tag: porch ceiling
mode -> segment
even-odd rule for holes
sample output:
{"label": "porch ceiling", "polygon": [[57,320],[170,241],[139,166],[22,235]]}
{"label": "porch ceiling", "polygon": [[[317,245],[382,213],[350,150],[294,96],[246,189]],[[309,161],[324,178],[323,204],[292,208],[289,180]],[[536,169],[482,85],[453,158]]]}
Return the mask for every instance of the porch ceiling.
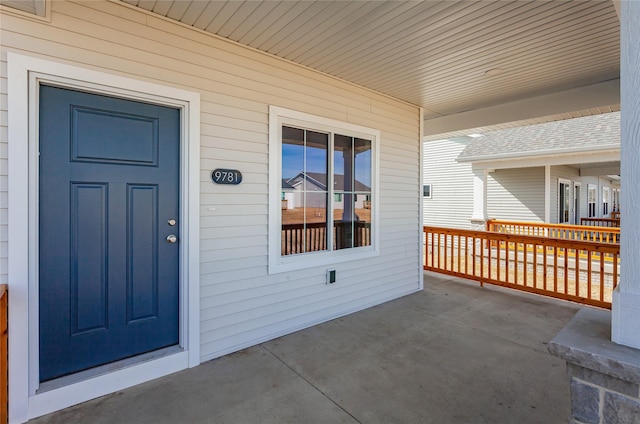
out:
{"label": "porch ceiling", "polygon": [[[602,83],[619,79],[619,22],[614,3],[607,1],[294,1],[121,0],[129,4],[375,90],[424,108],[427,127],[447,129],[464,129],[464,123],[440,125],[439,119],[461,116],[457,121],[469,121],[466,114],[517,103],[525,111],[517,117],[532,120],[564,119],[577,112],[580,116],[617,110],[616,85],[604,86],[608,95],[598,95]],[[560,92],[585,96],[584,88],[593,91],[590,101],[569,103],[560,110],[552,107],[552,96],[534,114],[532,103],[519,104],[525,99],[542,99]],[[471,126],[497,124],[481,118]]]}

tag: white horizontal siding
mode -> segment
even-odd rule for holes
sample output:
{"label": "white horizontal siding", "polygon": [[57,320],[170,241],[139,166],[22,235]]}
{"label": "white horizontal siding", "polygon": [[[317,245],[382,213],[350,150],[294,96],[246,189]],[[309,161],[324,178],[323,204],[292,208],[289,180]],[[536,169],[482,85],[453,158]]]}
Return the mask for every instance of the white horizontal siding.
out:
{"label": "white horizontal siding", "polygon": [[487,213],[490,218],[534,222],[544,222],[544,167],[528,168],[498,169],[490,173],[487,182]]}
{"label": "white horizontal siding", "polygon": [[423,164],[424,184],[432,184],[432,198],[423,198],[423,207],[424,225],[469,229],[473,208],[473,177],[470,163],[459,163],[455,160],[462,150],[466,147],[466,143],[447,140],[424,142]]}
{"label": "white horizontal siding", "polygon": [[[334,317],[418,290],[420,278],[419,223],[419,112],[417,108],[336,79],[112,2],[88,2],[72,3],[57,1],[52,3],[52,23],[32,21],[9,15],[3,17],[2,33],[0,125],[0,282],[7,282],[6,254],[6,172],[7,114],[6,51],[11,50],[199,92],[201,96],[201,161],[199,170],[201,185],[201,355],[204,360]],[[336,265],[337,284],[325,285],[325,266],[277,275],[267,274],[268,183],[268,105],[274,105],[379,129],[382,135],[380,154],[380,257]],[[237,186],[212,185],[209,172],[216,167],[237,168],[244,174],[243,183]]]}

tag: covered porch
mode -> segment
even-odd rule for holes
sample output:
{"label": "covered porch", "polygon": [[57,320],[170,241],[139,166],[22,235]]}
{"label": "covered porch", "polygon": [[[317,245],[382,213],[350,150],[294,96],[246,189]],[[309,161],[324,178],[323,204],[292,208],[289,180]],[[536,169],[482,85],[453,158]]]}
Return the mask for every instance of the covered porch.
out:
{"label": "covered porch", "polygon": [[30,421],[34,423],[90,422],[97,423],[170,423],[174,422],[261,423],[378,423],[401,422],[439,423],[563,423],[571,413],[565,361],[548,354],[548,343],[583,306],[490,286],[481,287],[475,282],[425,271],[424,291],[258,345],[181,372]]}

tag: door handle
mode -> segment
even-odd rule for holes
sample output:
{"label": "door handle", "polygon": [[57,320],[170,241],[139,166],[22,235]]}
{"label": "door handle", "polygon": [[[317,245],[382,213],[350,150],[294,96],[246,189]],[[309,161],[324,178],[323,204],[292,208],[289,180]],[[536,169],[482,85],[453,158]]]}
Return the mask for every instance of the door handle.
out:
{"label": "door handle", "polygon": [[177,237],[175,235],[171,234],[166,237],[166,241],[170,243],[176,243],[177,241]]}

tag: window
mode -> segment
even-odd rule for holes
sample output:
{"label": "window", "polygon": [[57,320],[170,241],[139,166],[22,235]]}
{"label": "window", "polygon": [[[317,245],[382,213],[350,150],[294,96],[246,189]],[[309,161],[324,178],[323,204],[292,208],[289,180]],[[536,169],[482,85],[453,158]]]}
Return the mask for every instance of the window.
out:
{"label": "window", "polygon": [[571,187],[569,182],[561,181],[559,183],[559,216],[558,223],[570,223],[570,208],[571,200],[570,187]]}
{"label": "window", "polygon": [[[270,158],[277,158],[270,162],[270,188],[269,257],[270,273],[354,259],[356,254],[368,256],[377,254],[375,217],[376,183],[376,162],[379,132],[375,130],[275,107],[270,107]],[[286,186],[290,189],[287,208],[282,207],[276,212],[272,205],[276,193],[282,193]]]}
{"label": "window", "polygon": [[612,191],[612,203],[611,212],[619,212],[620,210],[620,189],[618,189],[612,188],[611,193]]}
{"label": "window", "polygon": [[608,187],[602,187],[602,216],[605,217],[609,215],[609,200],[610,188]]}
{"label": "window", "polygon": [[431,184],[425,184],[427,185],[423,185],[423,197],[426,198],[431,198]]}
{"label": "window", "polygon": [[591,217],[596,217],[597,192],[597,186],[595,185],[589,184],[588,187],[588,217],[593,218]]}

